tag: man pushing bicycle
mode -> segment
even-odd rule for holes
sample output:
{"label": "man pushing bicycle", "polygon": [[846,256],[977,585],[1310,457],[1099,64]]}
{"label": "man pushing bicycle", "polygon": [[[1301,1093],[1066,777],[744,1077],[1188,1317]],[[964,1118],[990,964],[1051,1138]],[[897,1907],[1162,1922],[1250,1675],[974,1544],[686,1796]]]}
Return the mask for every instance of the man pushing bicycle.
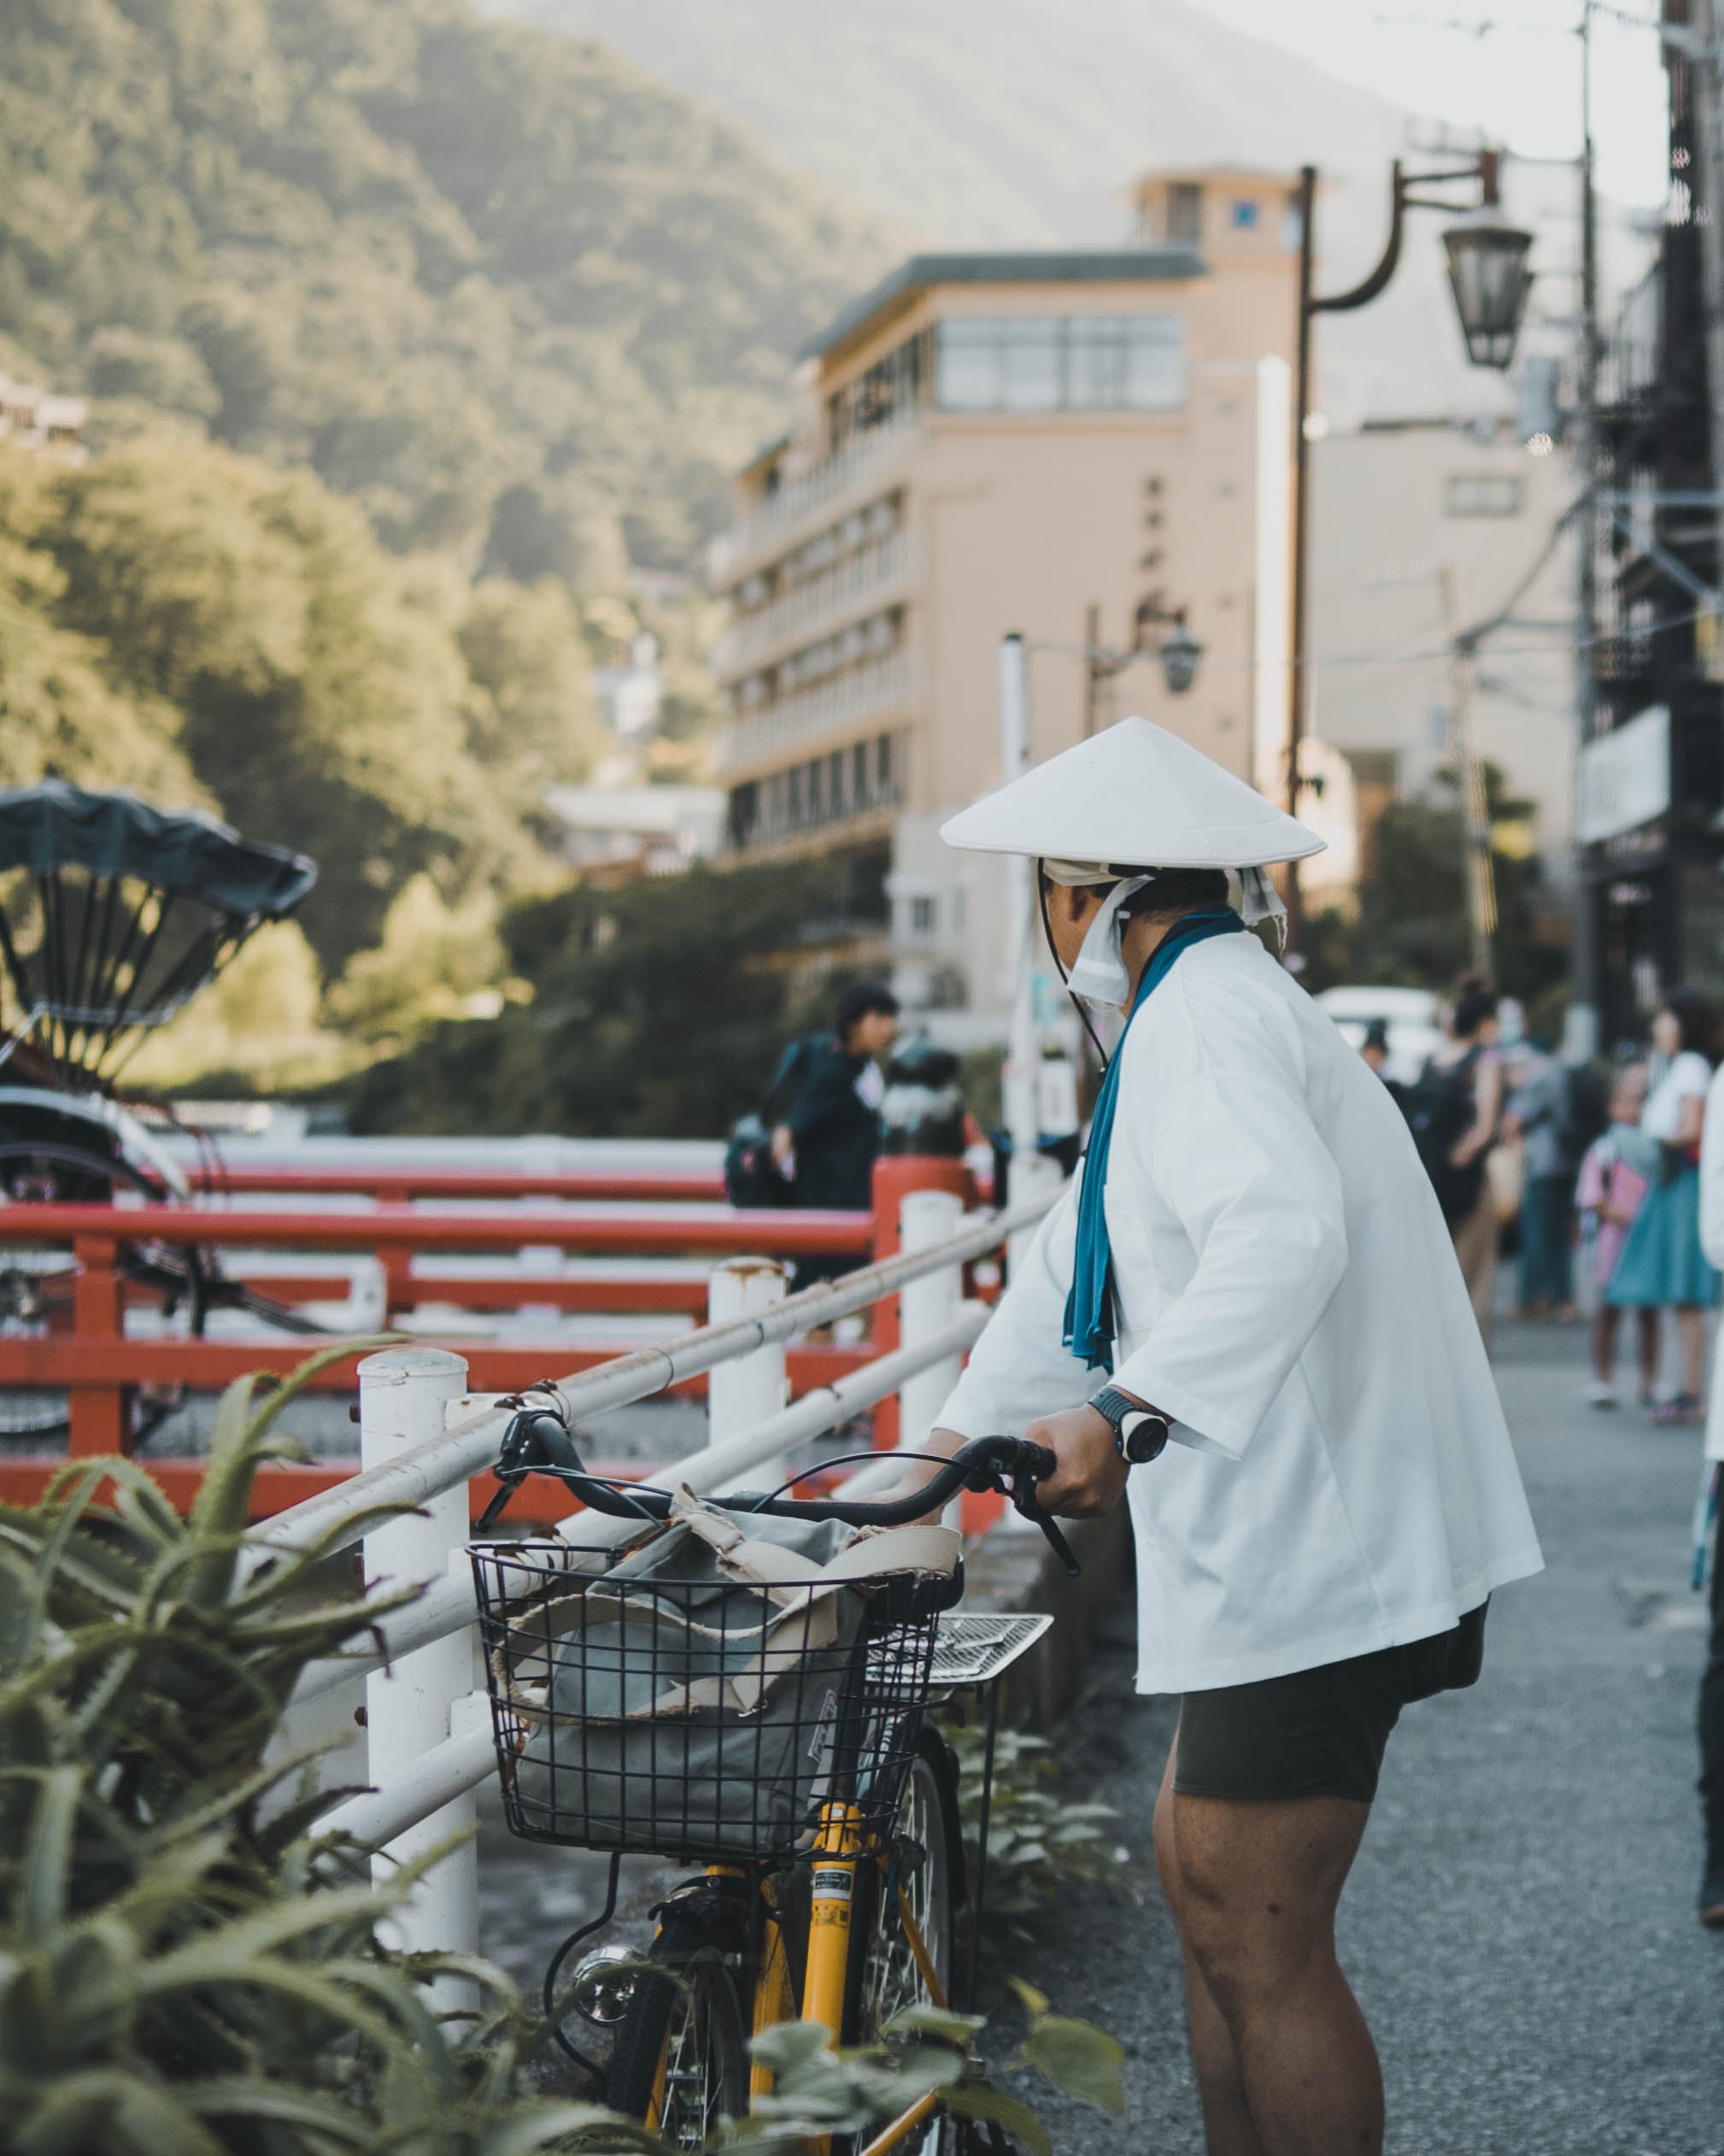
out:
{"label": "man pushing bicycle", "polygon": [[1058,1467],[1037,1493],[1049,1512],[1082,1517],[1129,1501],[1138,1548],[1141,1692],[1181,1695],[1180,1724],[1153,1814],[1157,1865],[1183,1944],[1191,2038],[1210,2156],[1364,2156],[1381,2148],[1384,2100],[1374,2044],[1334,1955],[1334,1912],[1369,1812],[1387,1741],[1404,1704],[1477,1679],[1489,1594],[1543,1564],[1481,1336],[1431,1186],[1393,1100],[1246,925],[1281,912],[1264,867],[1320,850],[1317,837],[1165,730],[1131,718],[1041,766],[943,827],[953,847],[1034,856],[1047,939],[1074,994],[1128,1014],[1098,1100],[1082,1171],[1043,1225],[943,1411],[930,1449],[948,1454],[978,1435],[1017,1431],[1052,1449]]}

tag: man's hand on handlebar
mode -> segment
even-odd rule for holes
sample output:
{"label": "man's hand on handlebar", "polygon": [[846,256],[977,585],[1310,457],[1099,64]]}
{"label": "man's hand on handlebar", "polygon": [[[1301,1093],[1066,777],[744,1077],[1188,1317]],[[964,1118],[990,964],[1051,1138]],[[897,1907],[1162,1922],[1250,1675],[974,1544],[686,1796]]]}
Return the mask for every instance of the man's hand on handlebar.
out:
{"label": "man's hand on handlebar", "polygon": [[1097,1409],[1088,1404],[1037,1419],[1025,1427],[1023,1437],[1053,1451],[1058,1464],[1054,1475],[1037,1483],[1037,1500],[1048,1513],[1068,1518],[1097,1517],[1111,1513],[1124,1493],[1129,1468],[1119,1454],[1112,1426]]}

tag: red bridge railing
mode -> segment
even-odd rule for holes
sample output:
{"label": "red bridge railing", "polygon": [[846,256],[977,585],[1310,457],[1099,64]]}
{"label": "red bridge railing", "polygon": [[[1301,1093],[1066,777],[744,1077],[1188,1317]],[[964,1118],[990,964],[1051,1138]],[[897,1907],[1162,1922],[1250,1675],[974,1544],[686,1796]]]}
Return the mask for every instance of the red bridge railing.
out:
{"label": "red bridge railing", "polygon": [[[128,1452],[135,1395],[144,1387],[213,1393],[248,1371],[290,1372],[319,1342],[260,1328],[255,1336],[192,1338],[147,1331],[139,1310],[162,1299],[127,1275],[126,1254],[143,1244],[193,1245],[217,1253],[223,1272],[289,1306],[330,1300],[346,1285],[335,1259],[374,1259],[382,1273],[384,1328],[451,1306],[449,1325],[413,1325],[415,1337],[465,1355],[474,1394],[510,1393],[548,1374],[589,1369],[625,1351],[622,1340],[574,1348],[549,1325],[544,1339],[486,1337],[484,1316],[502,1311],[683,1315],[698,1324],[707,1303],[707,1266],[717,1258],[835,1256],[867,1261],[896,1250],[899,1203],[906,1190],[933,1184],[974,1192],[959,1162],[894,1160],[878,1165],[875,1213],[738,1210],[687,1195],[704,1178],[678,1175],[552,1176],[454,1170],[255,1169],[214,1175],[205,1187],[227,1198],[183,1206],[0,1205],[0,1272],[10,1250],[62,1248],[73,1258],[72,1298],[38,1333],[0,1336],[0,1389],[39,1389],[67,1394],[72,1456]],[[825,1384],[900,1342],[896,1296],[876,1305],[867,1345],[806,1344],[789,1350],[788,1373],[793,1394]],[[354,1464],[335,1460],[272,1466],[259,1479],[258,1512],[277,1512],[346,1477]],[[0,1498],[32,1502],[61,1458],[0,1458]],[[202,1470],[196,1460],[149,1460],[150,1471],[176,1503],[189,1503]],[[316,1389],[352,1395],[358,1349],[320,1375]],[[877,1442],[896,1439],[896,1400],[875,1410]],[[372,1201],[337,1209],[266,1201],[344,1197]],[[578,1187],[580,1201],[538,1210],[539,1206]],[[704,1392],[701,1378],[678,1390]]]}

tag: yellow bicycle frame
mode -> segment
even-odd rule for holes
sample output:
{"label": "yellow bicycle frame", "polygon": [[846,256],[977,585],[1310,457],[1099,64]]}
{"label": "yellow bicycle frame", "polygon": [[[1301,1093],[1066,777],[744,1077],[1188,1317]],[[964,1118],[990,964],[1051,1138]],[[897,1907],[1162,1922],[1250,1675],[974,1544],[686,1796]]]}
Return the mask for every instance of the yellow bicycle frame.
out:
{"label": "yellow bicycle frame", "polygon": [[[800,2014],[826,2028],[835,2043],[842,2028],[849,1971],[852,1919],[857,1872],[865,1848],[860,1814],[853,1806],[832,1801],[824,1807],[813,1853],[810,1925]],[[754,2033],[792,2018],[797,2011],[783,1927],[767,1888],[763,1941],[754,1996]],[[899,1919],[933,2004],[944,2010],[947,1997],[901,1883],[896,1896]],[[862,2156],[888,2156],[931,2116],[940,2101],[936,2094],[924,2096],[869,2142]],[[750,2101],[771,2092],[771,2072],[756,2064],[750,2076]],[[648,2126],[661,2116],[665,2061],[661,2059]],[[736,1877],[735,1867],[710,1866],[709,1877]]]}

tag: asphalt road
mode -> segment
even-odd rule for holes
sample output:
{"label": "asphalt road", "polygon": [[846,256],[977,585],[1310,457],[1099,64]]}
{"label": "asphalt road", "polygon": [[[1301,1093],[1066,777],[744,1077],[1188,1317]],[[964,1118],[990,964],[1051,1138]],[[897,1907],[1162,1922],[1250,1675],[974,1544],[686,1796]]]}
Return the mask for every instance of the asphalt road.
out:
{"label": "asphalt road", "polygon": [[[1341,1955],[1380,2044],[1395,2156],[1720,2156],[1724,2150],[1724,1943],[1695,1922],[1699,1858],[1692,1716],[1704,1631],[1686,1577],[1690,1518],[1699,1473],[1698,1433],[1651,1430],[1638,1413],[1588,1411],[1580,1330],[1506,1328],[1499,1346],[1498,1376],[1548,1561],[1544,1577],[1504,1590],[1492,1603],[1484,1677],[1475,1689],[1413,1707],[1392,1741],[1377,1805],[1341,1910]],[[1176,1950],[1150,1859],[1149,1812],[1171,1734],[1172,1704],[1133,1695],[1128,1618],[1123,1612],[1066,1734],[1074,1791],[1118,1807],[1117,1842],[1131,1853],[1114,1886],[1082,1889],[1025,1938],[1002,1941],[996,1966],[1016,1965],[1067,2010],[1107,2025],[1128,2044],[1130,2113],[1124,2125],[1062,2105],[1047,2110],[1062,2156],[1199,2156],[1202,2145],[1183,2036]]]}

